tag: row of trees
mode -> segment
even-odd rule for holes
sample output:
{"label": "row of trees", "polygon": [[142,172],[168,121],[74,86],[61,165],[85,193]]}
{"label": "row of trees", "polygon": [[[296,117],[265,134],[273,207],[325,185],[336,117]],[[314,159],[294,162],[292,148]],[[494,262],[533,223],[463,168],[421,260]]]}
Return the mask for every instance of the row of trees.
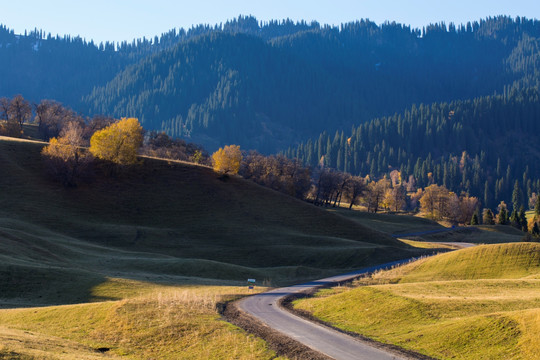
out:
{"label": "row of trees", "polygon": [[182,139],[174,139],[163,132],[151,131],[146,134],[145,139],[144,146],[140,152],[144,155],[160,158],[185,161],[201,164],[208,165],[212,163],[208,153],[202,146],[192,143],[188,143]]}
{"label": "row of trees", "polygon": [[502,201],[514,203],[513,197],[517,180],[522,204],[535,193],[540,193],[540,168],[535,134],[540,133],[540,125],[537,119],[540,112],[540,92],[536,87],[523,91],[511,91],[503,96],[494,96],[467,101],[414,106],[399,114],[370,121],[353,128],[350,133],[337,132],[333,137],[324,131],[316,140],[309,140],[285,152],[287,157],[300,159],[307,166],[325,166],[356,175],[368,175],[372,178],[381,178],[393,171],[398,171],[404,179],[411,179],[417,187],[424,188],[433,184],[440,184],[456,193],[466,192],[480,198],[485,206],[493,209]]}
{"label": "row of trees", "polygon": [[[52,100],[43,100],[38,103],[32,103],[21,96],[23,95],[17,95],[10,99],[5,97],[0,98],[0,120],[4,120],[0,125],[0,133],[12,137],[19,137],[30,134],[25,134],[24,124],[31,123],[37,125],[37,137],[47,142],[52,138],[56,138],[73,123],[78,124],[82,130],[82,139],[88,142],[90,138],[95,132],[112,124],[116,120],[110,117],[97,115],[92,118],[85,118],[79,114],[56,101]],[[36,136],[32,131],[31,136]]]}
{"label": "row of trees", "polygon": [[412,176],[406,181],[396,169],[379,180],[372,180],[368,175],[364,178],[324,167],[309,168],[304,166],[297,160],[292,160],[280,155],[265,156],[256,152],[242,153],[238,145],[230,145],[220,149],[212,155],[214,168],[218,173],[239,174],[262,185],[298,198],[312,202],[317,206],[332,207],[341,206],[342,202],[347,203],[350,210],[355,205],[363,206],[367,211],[375,213],[379,211],[396,212],[421,212],[425,217],[437,220],[445,220],[457,224],[466,224],[477,225],[481,223],[492,225],[496,224],[511,225],[525,232],[529,231],[536,236],[540,236],[539,228],[540,216],[540,196],[533,194],[535,201],[531,200],[537,215],[527,222],[524,206],[516,199],[519,197],[516,190],[511,214],[505,202],[501,202],[498,207],[496,216],[490,208],[484,208],[480,216],[481,203],[479,199],[464,192],[457,194],[443,185],[432,184],[425,187],[417,187]]}
{"label": "row of trees", "polygon": [[49,172],[66,186],[74,186],[82,179],[89,178],[92,172],[94,159],[100,159],[106,162],[122,166],[136,163],[139,149],[143,142],[143,129],[136,118],[124,118],[100,130],[94,132],[90,139],[90,148],[85,147],[84,129],[78,122],[71,122],[66,125],[58,138],[51,138],[48,146],[43,148],[42,154],[46,160]]}
{"label": "row of trees", "polygon": [[[377,181],[356,176],[322,167],[317,169],[312,176],[310,168],[305,167],[297,160],[291,160],[281,155],[275,156],[265,156],[253,151],[243,155],[238,145],[230,145],[220,149],[211,156],[215,171],[228,174],[239,174],[262,185],[298,198],[310,201],[319,206],[340,206],[342,201],[349,203],[349,210],[354,205],[363,205],[370,212],[377,212],[381,210],[397,212],[405,210],[420,211],[426,216],[438,220],[448,220],[455,223],[476,224],[480,222],[479,212],[480,204],[479,199],[462,192],[459,196],[442,185],[434,184],[412,191],[411,179],[407,182],[403,180],[401,174],[397,170]],[[69,122],[63,129],[59,137],[50,139],[49,145],[42,152],[47,161],[50,172],[66,186],[75,186],[80,179],[90,175],[95,158],[118,165],[135,164],[143,142],[143,129],[136,118],[123,118],[93,133],[89,141],[90,147],[86,149],[85,128],[78,122]],[[482,219],[485,224],[511,224],[524,231],[530,230],[534,235],[539,235],[538,224],[540,217],[540,196],[535,197],[535,217],[528,224],[523,205],[518,212],[517,191],[516,187],[513,213],[509,215],[506,204],[501,201],[496,217],[490,209],[484,209]],[[166,150],[185,143],[175,141],[162,134],[151,133],[146,147],[165,155],[171,154]],[[200,154],[200,148],[195,147],[195,154]]]}
{"label": "row of trees", "polygon": [[[10,98],[0,98],[0,123],[0,134],[12,137],[37,137],[50,143],[43,153],[47,160],[50,173],[67,186],[74,186],[80,178],[88,178],[92,171],[93,156],[107,160],[117,164],[126,164],[134,162],[138,154],[161,158],[194,162],[204,164],[210,164],[209,155],[201,146],[178,139],[173,139],[165,134],[154,131],[146,133],[139,124],[137,128],[134,123],[135,119],[130,119],[119,121],[111,117],[99,115],[89,118],[85,118],[57,101],[47,100],[32,104],[21,95]],[[23,127],[25,123],[32,123],[35,127]],[[88,147],[92,148],[90,152],[83,150]]]}

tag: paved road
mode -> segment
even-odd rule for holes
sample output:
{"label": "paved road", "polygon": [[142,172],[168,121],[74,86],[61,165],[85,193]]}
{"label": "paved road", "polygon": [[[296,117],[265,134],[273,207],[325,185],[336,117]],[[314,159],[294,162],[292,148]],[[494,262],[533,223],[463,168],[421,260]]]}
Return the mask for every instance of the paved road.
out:
{"label": "paved road", "polygon": [[319,280],[309,283],[276,289],[269,292],[256,295],[241,300],[238,304],[239,309],[257,318],[272,328],[304,344],[313,349],[338,360],[375,360],[408,359],[402,355],[397,355],[378,348],[347,335],[301,318],[280,307],[279,303],[284,297],[321,286],[348,280],[359,275],[410,261],[404,260],[364,269],[355,272]]}
{"label": "paved road", "polygon": [[479,245],[474,243],[458,242],[430,242],[428,243],[437,244],[441,244],[446,245],[453,246],[458,249],[460,249],[472,247]]}

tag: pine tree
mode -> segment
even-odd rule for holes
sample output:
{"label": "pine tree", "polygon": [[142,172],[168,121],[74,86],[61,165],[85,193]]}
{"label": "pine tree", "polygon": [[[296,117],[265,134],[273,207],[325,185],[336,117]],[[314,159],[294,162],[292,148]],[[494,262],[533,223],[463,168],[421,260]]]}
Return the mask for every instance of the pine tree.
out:
{"label": "pine tree", "polygon": [[511,225],[519,229],[520,227],[521,229],[520,221],[518,213],[519,212],[515,209],[514,209],[511,214],[510,219]]}
{"label": "pine tree", "polygon": [[537,222],[535,222],[531,231],[531,234],[536,237],[540,237],[540,230]]}
{"label": "pine tree", "polygon": [[540,194],[538,195],[537,196],[534,210],[534,214],[537,216],[540,216]]}
{"label": "pine tree", "polygon": [[518,217],[521,230],[525,232],[528,232],[528,225],[524,207],[522,206],[521,205]]}
{"label": "pine tree", "polygon": [[484,187],[484,205],[487,207],[489,207],[491,203],[490,194],[489,182],[486,179]]}
{"label": "pine tree", "polygon": [[499,205],[500,210],[497,216],[497,223],[501,225],[505,225],[508,224],[508,214],[507,210],[506,205],[504,202],[500,202],[502,203]]}
{"label": "pine tree", "polygon": [[493,225],[495,224],[493,212],[488,208],[487,208],[483,210],[483,218],[482,220],[484,225]]}
{"label": "pine tree", "polygon": [[519,185],[519,181],[517,180],[516,179],[514,186],[512,197],[513,211],[517,211],[522,204],[522,193],[521,189]]}
{"label": "pine tree", "polygon": [[470,223],[470,225],[479,225],[479,222],[478,213],[476,210],[472,217]]}

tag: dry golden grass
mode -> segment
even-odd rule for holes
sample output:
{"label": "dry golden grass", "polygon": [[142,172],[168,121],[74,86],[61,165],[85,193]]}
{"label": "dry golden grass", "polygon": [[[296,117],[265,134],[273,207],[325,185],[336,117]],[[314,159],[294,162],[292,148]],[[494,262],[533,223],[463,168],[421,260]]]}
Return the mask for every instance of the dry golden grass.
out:
{"label": "dry golden grass", "polygon": [[274,284],[289,284],[424,253],[357,222],[235,177],[222,177],[205,167],[145,158],[140,166],[127,168],[110,178],[99,171],[91,183],[82,183],[76,188],[64,188],[47,177],[40,154],[43,143],[1,138],[0,143],[0,273],[0,308],[18,308],[0,310],[0,358],[99,358],[104,356],[94,349],[107,348],[106,356],[139,359],[269,359],[275,357],[263,342],[221,320],[215,307],[217,303],[246,293],[247,289],[237,286],[252,278]]}
{"label": "dry golden grass", "polygon": [[419,241],[415,240],[405,239],[398,238],[398,240],[402,241],[402,242],[414,247],[418,248],[427,249],[439,249],[454,250],[458,249],[458,247],[453,245],[436,243],[434,242]]}
{"label": "dry golden grass", "polygon": [[540,352],[540,266],[540,244],[518,243],[512,244],[481,246],[439,255],[387,271],[377,273],[367,279],[360,280],[352,287],[343,287],[321,291],[316,297],[299,301],[294,305],[338,327],[442,359],[537,359]]}
{"label": "dry golden grass", "polygon": [[18,353],[22,356],[56,359],[93,359],[106,358],[96,350],[102,348],[111,349],[106,352],[107,358],[162,359],[274,359],[275,354],[267,348],[264,342],[221,320],[216,308],[218,303],[254,292],[244,287],[213,286],[209,287],[158,287],[152,286],[146,295],[115,301],[97,303],[37,308],[0,310],[0,336],[3,346],[0,350],[0,357]]}

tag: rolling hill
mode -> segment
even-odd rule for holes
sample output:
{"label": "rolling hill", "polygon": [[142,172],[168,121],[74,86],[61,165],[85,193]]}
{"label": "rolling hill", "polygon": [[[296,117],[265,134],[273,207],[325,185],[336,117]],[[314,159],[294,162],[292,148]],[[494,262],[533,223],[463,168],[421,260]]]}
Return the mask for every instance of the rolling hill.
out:
{"label": "rolling hill", "polygon": [[[1,139],[0,144],[0,215],[1,283],[6,299],[23,297],[25,302],[51,303],[72,302],[90,300],[89,290],[109,276],[131,279],[205,284],[218,282],[241,283],[250,276],[274,284],[288,283],[376,263],[411,256],[416,251],[385,234],[375,231],[342,217],[236,177],[219,176],[209,168],[144,158],[142,164],[108,177],[98,174],[91,183],[68,189],[48,179],[40,157],[41,143]],[[71,297],[68,287],[76,283],[79,287]],[[81,291],[82,284],[87,284],[86,291]]]}
{"label": "rolling hill", "polygon": [[[176,162],[144,158],[135,166],[106,177],[98,166],[94,179],[75,188],[65,188],[48,178],[40,154],[44,143],[0,137],[0,358],[95,359],[109,358],[162,359],[178,358],[195,359],[275,359],[276,355],[265,342],[223,321],[219,312],[224,303],[277,284],[289,284],[372,264],[415,255],[421,251],[408,246],[383,233],[368,228],[342,217],[236,177],[220,176],[208,168]],[[257,278],[256,288],[250,291],[245,285],[248,278]]]}
{"label": "rolling hill", "polygon": [[540,348],[537,333],[539,329],[540,302],[538,296],[540,288],[540,243],[513,243],[507,244],[484,245],[443,254],[421,260],[359,280],[357,286],[320,291],[315,298],[300,301],[296,303],[297,308],[307,311],[339,328],[417,351],[441,359],[459,358],[466,359],[536,359]]}

